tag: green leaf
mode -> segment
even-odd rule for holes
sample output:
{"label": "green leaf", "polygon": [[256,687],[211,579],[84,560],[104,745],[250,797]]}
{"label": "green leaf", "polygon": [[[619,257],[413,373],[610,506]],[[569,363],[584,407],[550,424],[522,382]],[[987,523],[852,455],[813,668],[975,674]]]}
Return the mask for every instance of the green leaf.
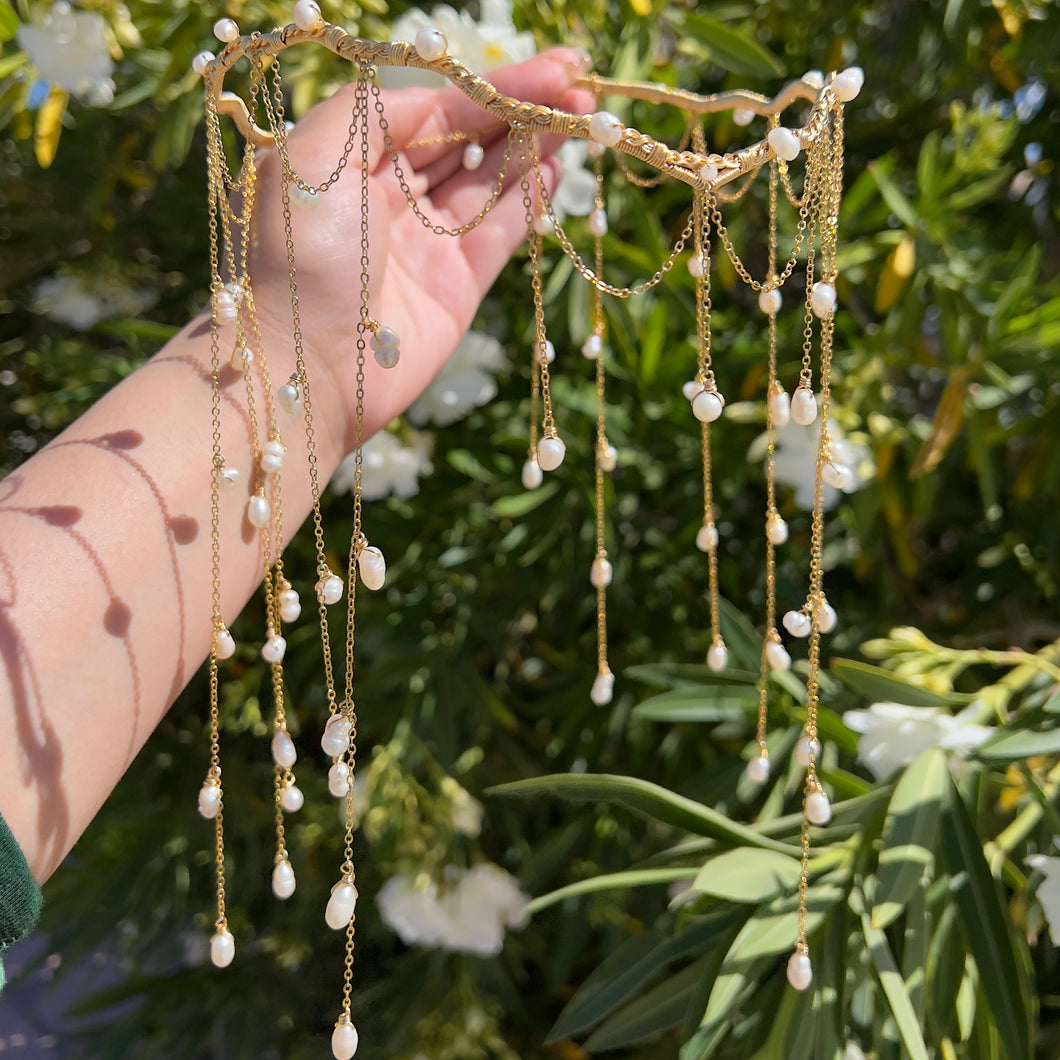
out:
{"label": "green leaf", "polygon": [[905,680],[882,668],[855,660],[840,658],[832,661],[830,670],[849,688],[873,702],[893,702],[912,706],[947,708],[972,701],[975,697],[969,694],[955,693],[937,693]]}
{"label": "green leaf", "polygon": [[929,1003],[929,1024],[936,1038],[950,1032],[956,1010],[957,998],[964,971],[964,952],[959,935],[956,905],[947,902],[938,919],[929,945],[926,974]]}
{"label": "green leaf", "polygon": [[919,755],[900,777],[889,805],[878,866],[874,908],[871,913],[872,928],[884,928],[900,915],[912,894],[923,885],[933,866],[941,803],[947,792],[947,760],[944,750],[933,748]]}
{"label": "green leaf", "polygon": [[891,179],[884,166],[874,161],[867,166],[874,178],[885,202],[889,208],[908,229],[915,232],[919,227],[919,217],[915,207]]}
{"label": "green leaf", "polygon": [[732,72],[753,77],[782,77],[787,72],[784,64],[770,51],[749,37],[697,12],[689,12],[685,17],[685,31],[694,34],[699,43],[705,45],[714,61]]}
{"label": "green leaf", "polygon": [[536,509],[555,496],[559,489],[558,483],[550,482],[535,489],[509,495],[497,499],[490,507],[490,514],[496,518],[519,518]]}
{"label": "green leaf", "polygon": [[758,677],[754,672],[729,669],[717,672],[711,670],[706,664],[686,663],[651,663],[629,667],[624,670],[623,676],[637,680],[654,687],[669,688],[681,688],[689,686],[716,686],[739,685],[754,687]]}
{"label": "green leaf", "polygon": [[973,822],[955,786],[951,784],[950,797],[944,813],[942,846],[953,882],[953,892],[960,915],[960,926],[965,943],[977,966],[982,994],[993,1015],[1008,1060],[1022,1060],[1031,1055],[1031,1014],[1027,1004],[1032,991],[1024,976],[1025,966],[1016,953],[1016,944],[1003,899],[987,865]]}
{"label": "green leaf", "polygon": [[799,860],[771,851],[747,848],[723,853],[707,861],[700,869],[692,886],[695,891],[736,902],[757,904],[782,892],[789,893],[798,887],[801,866]]}
{"label": "green leaf", "polygon": [[[814,1010],[818,992],[813,990],[803,991],[784,989],[781,994],[779,1007],[769,1013],[770,1032],[767,1040],[750,1060],[812,1060],[815,1056],[818,1017]],[[827,1022],[827,1017],[823,1017],[822,1022]]]}
{"label": "green leaf", "polygon": [[17,15],[9,3],[4,0],[0,4],[0,44],[13,39],[20,25],[20,21]]}
{"label": "green leaf", "polygon": [[799,849],[768,838],[708,807],[649,782],[629,777],[604,774],[554,774],[500,785],[487,789],[488,794],[504,796],[537,797],[547,794],[566,799],[613,802],[642,815],[700,835],[708,835],[736,846],[752,846],[787,854],[795,853]]}
{"label": "green leaf", "polygon": [[680,868],[631,870],[595,876],[558,889],[535,899],[526,905],[525,913],[533,915],[563,900],[601,891],[672,883],[694,878],[696,870],[690,867]]}
{"label": "green leaf", "polygon": [[[990,762],[1000,762],[1022,760],[1033,756],[1054,754],[1060,750],[1060,727],[1044,731],[1012,730],[1001,730],[997,736],[980,745],[975,751],[975,757]],[[1049,709],[1048,703],[1044,709]]]}
{"label": "green leaf", "polygon": [[758,697],[754,689],[744,686],[715,686],[669,692],[652,697],[635,707],[631,713],[639,720],[674,723],[681,722],[717,722],[743,718],[756,711],[758,707]]}

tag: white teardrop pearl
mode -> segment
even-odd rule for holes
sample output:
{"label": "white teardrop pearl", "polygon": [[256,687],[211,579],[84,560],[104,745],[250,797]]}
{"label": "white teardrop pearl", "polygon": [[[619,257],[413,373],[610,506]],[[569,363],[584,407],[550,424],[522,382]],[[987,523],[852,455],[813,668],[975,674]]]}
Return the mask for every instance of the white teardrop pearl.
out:
{"label": "white teardrop pearl", "polygon": [[843,491],[849,491],[855,482],[852,470],[844,464],[833,462],[827,462],[822,469],[822,477],[824,482],[836,489]]}
{"label": "white teardrop pearl", "polygon": [[236,648],[236,644],[232,635],[227,627],[223,626],[215,632],[214,641],[214,649],[217,659],[222,660],[226,660],[232,657]]}
{"label": "white teardrop pearl", "polygon": [[359,1043],[358,1033],[352,1023],[340,1021],[336,1023],[332,1038],[332,1048],[334,1060],[352,1060],[357,1051]]}
{"label": "white teardrop pearl", "polygon": [[345,797],[349,791],[349,781],[350,773],[349,766],[344,762],[340,761],[333,764],[328,773],[328,786],[330,794],[337,798]]}
{"label": "white teardrop pearl", "polygon": [[774,545],[780,545],[784,543],[788,540],[789,532],[787,524],[783,518],[774,512],[767,521],[767,537],[770,543]]}
{"label": "white teardrop pearl", "polygon": [[283,411],[291,415],[297,414],[302,409],[302,401],[299,389],[295,384],[289,382],[282,385],[277,392],[277,402]]}
{"label": "white teardrop pearl", "polygon": [[211,939],[210,954],[212,963],[219,968],[226,968],[232,963],[235,953],[235,941],[233,935],[227,930],[218,930]]}
{"label": "white teardrop pearl", "polygon": [[380,325],[372,335],[370,342],[376,360],[383,368],[392,368],[398,363],[400,354],[400,339],[396,331],[386,325]]}
{"label": "white teardrop pearl", "polygon": [[782,297],[779,289],[761,290],[758,301],[761,311],[768,315],[774,315],[779,312],[782,305]]}
{"label": "white teardrop pearl", "polygon": [[291,199],[297,204],[306,208],[313,209],[319,206],[321,201],[321,195],[316,189],[304,189],[299,185],[295,185],[291,188],[290,195]]}
{"label": "white teardrop pearl", "polygon": [[420,57],[427,62],[432,62],[442,58],[447,53],[448,45],[447,39],[441,31],[435,27],[427,26],[420,29],[415,36],[414,45]]}
{"label": "white teardrop pearl", "polygon": [[322,603],[329,605],[337,603],[342,597],[344,586],[342,579],[334,573],[330,573],[315,585],[318,598]]}
{"label": "white teardrop pearl", "polygon": [[691,402],[696,395],[703,389],[703,384],[698,380],[694,379],[686,382],[682,385],[682,392],[686,400]]}
{"label": "white teardrop pearl", "polygon": [[288,623],[293,622],[299,618],[301,611],[300,599],[297,592],[292,589],[283,590],[279,595],[279,611],[281,620]]}
{"label": "white teardrop pearl", "polygon": [[833,632],[837,624],[837,613],[827,602],[823,602],[816,610],[816,616],[819,633],[826,634]]}
{"label": "white teardrop pearl", "polygon": [[703,389],[692,400],[691,405],[693,413],[699,422],[710,423],[716,421],[722,414],[725,404],[724,399],[720,393],[714,390]]}
{"label": "white teardrop pearl", "polygon": [[271,439],[264,444],[259,463],[262,472],[268,474],[275,473],[281,470],[287,447],[277,440]]}
{"label": "white teardrop pearl", "polygon": [[261,649],[261,655],[264,660],[270,664],[282,662],[286,649],[286,639],[278,634],[272,633],[266,640]]}
{"label": "white teardrop pearl", "polygon": [[231,367],[235,370],[240,372],[244,372],[252,366],[254,358],[252,351],[245,347],[241,346],[237,346],[233,351],[230,360]]}
{"label": "white teardrop pearl", "polygon": [[285,728],[280,728],[275,731],[271,746],[271,751],[274,762],[282,768],[288,769],[294,766],[297,759],[297,753],[293,741]]}
{"label": "white teardrop pearl", "polygon": [[358,558],[358,572],[365,587],[370,590],[376,591],[382,588],[385,582],[386,572],[386,562],[381,550],[373,546],[368,546],[362,550]]}
{"label": "white teardrop pearl", "polygon": [[296,888],[296,880],[294,871],[288,860],[284,859],[276,863],[272,875],[272,889],[275,896],[281,900],[285,900],[292,896]]}
{"label": "white teardrop pearl", "polygon": [[708,553],[717,548],[719,538],[717,529],[713,522],[709,522],[702,525],[697,533],[696,540],[696,546],[700,551]]}
{"label": "white teardrop pearl", "polygon": [[835,76],[832,82],[832,87],[838,99],[844,103],[852,101],[860,92],[864,83],[864,72],[860,67],[854,66],[842,71]]}
{"label": "white teardrop pearl", "polygon": [[483,147],[476,143],[471,143],[466,146],[462,155],[462,164],[465,169],[471,171],[477,170],[481,165],[484,159],[485,151]]}
{"label": "white teardrop pearl", "polygon": [[747,108],[736,108],[733,112],[733,121],[737,126],[744,127],[749,126],[754,119],[756,113],[752,110]]}
{"label": "white teardrop pearl", "polygon": [[348,752],[352,729],[352,724],[349,719],[340,714],[334,714],[328,720],[321,738],[321,747],[325,754],[333,758],[341,757]]}
{"label": "white teardrop pearl", "polygon": [[769,418],[773,427],[784,427],[790,422],[790,400],[788,394],[778,386],[769,397]]}
{"label": "white teardrop pearl", "polygon": [[793,130],[780,126],[771,130],[767,136],[767,141],[770,147],[780,159],[789,162],[797,158],[802,149],[800,139]]}
{"label": "white teardrop pearl", "polygon": [[255,494],[249,498],[247,509],[247,519],[254,527],[261,528],[268,526],[271,516],[271,505],[263,494]]}
{"label": "white teardrop pearl", "polygon": [[218,484],[220,488],[227,490],[232,490],[238,485],[242,477],[241,472],[236,468],[232,466],[224,466],[218,473]]}
{"label": "white teardrop pearl", "polygon": [[602,352],[603,346],[603,340],[601,335],[593,333],[589,336],[582,345],[581,350],[583,356],[590,360],[595,360],[599,358]]}
{"label": "white teardrop pearl", "polygon": [[613,568],[611,563],[606,559],[598,556],[592,563],[590,574],[590,580],[592,585],[597,588],[607,587],[611,584],[613,576]]}
{"label": "white teardrop pearl", "polygon": [[222,324],[234,324],[238,318],[238,305],[229,291],[221,290],[215,297],[215,308],[218,321]]}
{"label": "white teardrop pearl", "polygon": [[807,819],[814,825],[821,826],[828,824],[832,816],[831,806],[827,797],[821,790],[811,792],[806,798],[805,809]]}
{"label": "white teardrop pearl", "polygon": [[804,736],[798,741],[795,751],[795,757],[796,761],[801,767],[806,768],[813,762],[816,762],[820,755],[821,751],[821,743],[815,738],[809,738]]}
{"label": "white teardrop pearl", "polygon": [[554,345],[551,341],[546,339],[543,343],[539,344],[536,348],[536,358],[538,363],[544,365],[549,365],[553,363],[555,359],[556,353]]}
{"label": "white teardrop pearl", "polygon": [[216,818],[221,808],[222,792],[220,785],[216,781],[207,780],[200,790],[198,798],[198,810],[201,816],[207,819]]}
{"label": "white teardrop pearl", "polygon": [[722,644],[714,644],[709,649],[707,655],[707,665],[712,671],[719,672],[725,669],[728,663],[728,652],[726,647]]}
{"label": "white teardrop pearl", "polygon": [[521,474],[521,480],[525,489],[530,490],[535,489],[541,485],[543,480],[543,473],[535,458],[530,458],[524,463]]}
{"label": "white teardrop pearl", "polygon": [[207,65],[215,59],[214,53],[204,50],[195,55],[192,61],[192,70],[199,76],[204,75]]}
{"label": "white teardrop pearl", "polygon": [[304,795],[297,785],[292,785],[285,787],[281,794],[281,804],[284,810],[289,813],[293,813],[298,811],[304,806]]}
{"label": "white teardrop pearl", "polygon": [[748,761],[745,771],[747,776],[754,784],[759,785],[763,784],[768,780],[770,773],[770,764],[767,756],[760,753]]}
{"label": "white teardrop pearl", "polygon": [[588,227],[590,234],[596,237],[601,237],[607,234],[608,230],[608,221],[606,211],[601,208],[596,208],[590,214],[588,218]]}
{"label": "white teardrop pearl", "polygon": [[308,32],[312,32],[319,28],[323,21],[320,6],[313,0],[298,0],[293,9],[293,20],[298,29]]}
{"label": "white teardrop pearl", "polygon": [[693,255],[689,260],[687,264],[688,271],[693,278],[698,279],[702,279],[706,274],[706,262],[702,255]]}
{"label": "white teardrop pearl", "polygon": [[220,42],[228,43],[236,39],[239,35],[239,28],[236,22],[230,18],[221,18],[216,21],[213,28],[214,34]]}
{"label": "white teardrop pearl", "polygon": [[614,471],[617,465],[617,460],[618,456],[617,449],[611,445],[606,445],[599,454],[599,462],[602,471],[609,472]]}
{"label": "white teardrop pearl", "polygon": [[812,968],[809,956],[800,952],[796,952],[791,956],[787,965],[787,978],[790,985],[796,990],[805,991],[812,983]]}
{"label": "white teardrop pearl", "polygon": [[819,318],[824,318],[834,311],[837,301],[836,288],[830,283],[822,281],[815,284],[811,292],[810,300],[813,313]]}
{"label": "white teardrop pearl", "polygon": [[608,670],[600,670],[597,675],[590,690],[590,698],[593,703],[598,706],[608,705],[613,699],[614,674]]}
{"label": "white teardrop pearl", "polygon": [[719,175],[718,167],[712,163],[706,163],[700,168],[699,175],[701,180],[706,184],[711,184],[716,181]]}
{"label": "white teardrop pearl", "polygon": [[590,119],[588,131],[590,138],[605,147],[614,147],[621,141],[624,131],[624,127],[620,119],[614,114],[608,111],[601,110],[593,114]]}
{"label": "white teardrop pearl", "polygon": [[548,472],[556,470],[563,462],[565,455],[565,445],[559,437],[552,436],[543,438],[538,445],[537,461],[542,470]]}
{"label": "white teardrop pearl", "polygon": [[782,644],[776,641],[770,640],[765,646],[764,652],[768,665],[775,670],[786,670],[790,668],[791,664],[791,657]]}
{"label": "white teardrop pearl", "polygon": [[785,629],[793,636],[803,638],[809,636],[812,629],[812,623],[810,617],[802,611],[790,610],[782,617],[782,623]]}
{"label": "white teardrop pearl", "polygon": [[818,412],[817,400],[812,390],[808,387],[800,385],[796,389],[791,398],[791,420],[798,425],[807,426],[815,422]]}
{"label": "white teardrop pearl", "polygon": [[356,888],[350,882],[340,881],[332,890],[326,909],[325,916],[326,923],[334,930],[342,930],[347,926],[354,914],[358,895]]}
{"label": "white teardrop pearl", "polygon": [[533,224],[534,231],[537,235],[546,236],[553,233],[555,226],[550,216],[546,212],[535,217]]}

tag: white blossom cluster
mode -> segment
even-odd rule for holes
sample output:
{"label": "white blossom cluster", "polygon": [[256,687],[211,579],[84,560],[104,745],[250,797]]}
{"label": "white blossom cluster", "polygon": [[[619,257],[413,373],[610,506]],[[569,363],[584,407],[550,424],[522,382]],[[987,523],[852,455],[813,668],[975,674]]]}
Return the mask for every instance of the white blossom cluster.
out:
{"label": "white blossom cluster", "polygon": [[108,276],[98,275],[93,277],[63,273],[42,279],[37,285],[35,291],[35,310],[53,321],[80,330],[88,330],[104,319],[119,316],[136,316],[150,308],[157,300],[157,293],[150,290],[128,287]]}

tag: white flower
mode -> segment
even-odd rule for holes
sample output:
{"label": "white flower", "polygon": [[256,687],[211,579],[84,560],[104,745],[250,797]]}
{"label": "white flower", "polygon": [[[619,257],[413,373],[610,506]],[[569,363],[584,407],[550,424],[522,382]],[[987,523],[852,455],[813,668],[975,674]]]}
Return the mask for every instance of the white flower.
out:
{"label": "white flower", "polygon": [[888,702],[873,703],[867,710],[847,711],[842,718],[847,728],[862,735],[858,743],[857,757],[879,780],[888,777],[898,769],[909,764],[923,751],[935,746],[951,751],[953,757],[962,757],[994,733],[992,727],[976,724],[971,720],[982,708],[977,700],[955,716],[940,708],[918,707]]}
{"label": "white flower", "polygon": [[556,153],[562,167],[561,179],[551,197],[551,202],[558,221],[562,222],[567,215],[587,216],[595,206],[597,183],[595,173],[586,167],[587,155],[587,141],[570,139],[566,141]]}
{"label": "white flower", "polygon": [[484,808],[481,803],[472,796],[461,786],[454,781],[452,787],[448,792],[452,806],[452,826],[457,833],[473,838],[477,837],[480,833],[484,814]]}
{"label": "white flower", "polygon": [[113,100],[115,87],[110,75],[113,69],[104,19],[98,12],[75,12],[66,0],[57,0],[49,9],[35,11],[32,23],[21,25],[17,33],[17,41],[46,80],[75,95],[90,106],[106,106]]}
{"label": "white flower", "polygon": [[80,330],[87,330],[103,319],[116,316],[135,316],[150,308],[157,299],[157,294],[151,291],[126,287],[104,276],[92,278],[63,274],[43,279],[36,287],[36,310],[52,320]]}
{"label": "white flower", "polygon": [[[820,436],[820,421],[808,426],[801,426],[791,422],[776,430],[776,444],[774,458],[774,471],[776,483],[794,488],[794,502],[805,511],[812,510],[814,498],[814,481],[817,449]],[[852,492],[862,487],[872,474],[870,452],[867,447],[850,442],[834,423],[830,421],[831,452],[834,463],[848,466],[853,474],[853,481],[847,492]],[[824,483],[821,502],[826,510],[834,507],[839,498],[839,490]],[[763,456],[766,443],[764,434],[752,445],[749,455],[753,460]]]}
{"label": "white flower", "polygon": [[497,394],[497,388],[494,376],[506,363],[503,347],[497,339],[485,333],[471,330],[467,332],[442,370],[408,411],[409,421],[418,426],[428,423],[444,426],[463,418],[473,409],[487,403]]}
{"label": "white flower", "polygon": [[447,869],[445,885],[442,889],[431,879],[402,876],[389,879],[379,892],[378,901],[383,920],[406,944],[472,953],[483,956],[495,956],[501,951],[506,929],[522,929],[527,923],[525,909],[528,899],[512,876],[495,864],[483,863],[465,871],[453,868]]}
{"label": "white flower", "polygon": [[[479,74],[484,74],[499,67],[528,60],[537,52],[532,32],[518,32],[513,20],[511,0],[480,0],[481,18],[477,23],[468,12],[458,12],[448,5],[436,5],[429,14],[419,10],[409,10],[392,24],[390,36],[393,41],[413,41],[418,31],[427,26],[437,27],[445,36],[448,44],[448,54]],[[381,82],[387,87],[404,87],[410,85],[438,86],[444,82],[441,76],[428,71],[395,67],[382,67],[379,72]]]}
{"label": "white flower", "polygon": [[[365,442],[362,451],[362,495],[365,500],[378,500],[390,496],[406,499],[418,493],[418,477],[433,470],[428,458],[433,438],[428,434],[413,431],[412,444],[407,446],[396,436],[384,430],[377,433]],[[331,481],[331,488],[337,495],[352,491],[355,484],[356,456],[352,452],[343,459]]]}
{"label": "white flower", "polygon": [[1025,860],[1029,867],[1041,873],[1045,877],[1037,887],[1036,896],[1042,908],[1051,936],[1055,942],[1060,939],[1060,857],[1048,856],[1040,853],[1029,855]]}

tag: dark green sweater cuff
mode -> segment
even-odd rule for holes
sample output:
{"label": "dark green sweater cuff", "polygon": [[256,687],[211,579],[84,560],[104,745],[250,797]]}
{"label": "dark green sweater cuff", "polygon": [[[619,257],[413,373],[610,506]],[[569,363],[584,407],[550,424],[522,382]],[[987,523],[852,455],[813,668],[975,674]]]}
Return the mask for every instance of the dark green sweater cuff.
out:
{"label": "dark green sweater cuff", "polygon": [[24,938],[33,930],[39,917],[42,901],[41,891],[30,870],[20,847],[0,815],[0,951]]}

